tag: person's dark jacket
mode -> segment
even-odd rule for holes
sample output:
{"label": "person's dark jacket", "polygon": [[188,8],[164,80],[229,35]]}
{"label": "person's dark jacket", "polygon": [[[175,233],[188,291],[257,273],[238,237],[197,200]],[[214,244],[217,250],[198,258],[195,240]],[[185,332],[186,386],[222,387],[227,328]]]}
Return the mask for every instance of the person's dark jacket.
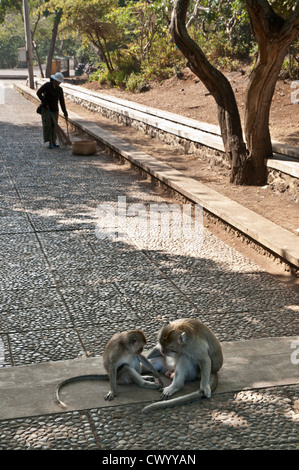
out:
{"label": "person's dark jacket", "polygon": [[53,86],[51,81],[46,83],[40,87],[36,94],[46,108],[48,104],[50,111],[55,112],[59,111],[58,104],[58,100],[62,110],[65,116],[68,114],[66,109],[63,91],[60,86],[56,87]]}

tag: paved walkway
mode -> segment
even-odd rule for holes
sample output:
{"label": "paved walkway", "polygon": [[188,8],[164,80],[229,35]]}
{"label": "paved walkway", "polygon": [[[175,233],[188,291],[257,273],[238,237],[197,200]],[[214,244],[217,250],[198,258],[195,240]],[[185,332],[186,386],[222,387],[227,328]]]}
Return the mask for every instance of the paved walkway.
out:
{"label": "paved walkway", "polygon": [[[181,195],[194,203],[202,206],[204,210],[214,215],[222,220],[269,252],[277,256],[295,269],[299,269],[299,251],[298,236],[264,217],[232,200],[197,180],[162,161],[158,152],[145,153],[138,148],[112,133],[102,128],[95,122],[94,117],[86,118],[86,109],[82,107],[79,115],[69,110],[68,117],[70,122],[110,150],[123,157],[134,165],[164,184],[170,189]],[[35,91],[18,82],[14,87],[27,98],[39,104]],[[290,165],[290,174],[299,170],[299,161],[292,162],[288,161],[286,165]],[[82,95],[82,91],[75,92],[76,87],[72,86],[73,96]],[[116,111],[117,107],[115,101],[113,105]],[[282,166],[279,171],[285,171]],[[77,90],[83,90],[80,86]],[[84,100],[86,106],[88,101]],[[85,119],[81,117],[85,114]],[[121,135],[119,129],[117,133]],[[127,107],[127,111],[131,109]],[[181,117],[177,116],[177,120]]]}
{"label": "paved walkway", "polygon": [[[93,363],[99,358],[108,339],[114,332],[138,327],[146,333],[149,348],[154,344],[159,326],[157,318],[197,317],[209,325],[226,347],[228,358],[240,357],[239,361],[228,361],[230,388],[220,390],[211,399],[173,409],[152,413],[144,419],[141,402],[116,401],[104,407],[96,403],[83,407],[79,404],[64,411],[40,408],[40,397],[31,399],[36,401],[36,407],[30,412],[12,407],[8,416],[5,404],[0,405],[0,449],[80,449],[125,450],[269,449],[298,449],[299,391],[297,379],[292,381],[288,372],[298,370],[295,340],[298,335],[298,299],[294,292],[205,230],[199,251],[185,238],[161,240],[157,235],[147,239],[142,230],[136,239],[136,218],[128,218],[119,238],[105,238],[102,230],[96,234],[95,225],[103,207],[117,210],[120,196],[131,211],[164,202],[161,196],[137,173],[102,152],[90,158],[73,156],[69,149],[47,150],[42,143],[40,117],[35,112],[35,106],[2,82],[4,101],[0,108],[0,182],[0,207],[1,211],[0,244],[1,271],[0,352],[2,387],[20,394],[31,394],[25,386],[14,388],[21,373],[28,371],[27,377],[39,377],[53,366],[61,375],[68,364]],[[266,363],[265,381],[234,387],[234,377],[239,380],[240,365],[249,364],[248,373],[254,371],[254,358],[248,361],[248,352],[240,356],[235,353],[247,345],[258,365]],[[276,361],[287,369],[287,380],[277,373]],[[94,383],[93,394],[102,389]]]}

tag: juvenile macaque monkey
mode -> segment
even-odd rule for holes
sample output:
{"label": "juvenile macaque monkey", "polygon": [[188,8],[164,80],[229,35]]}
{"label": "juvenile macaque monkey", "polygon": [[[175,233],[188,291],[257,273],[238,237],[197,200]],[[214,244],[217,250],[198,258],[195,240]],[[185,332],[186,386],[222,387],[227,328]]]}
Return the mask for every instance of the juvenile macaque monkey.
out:
{"label": "juvenile macaque monkey", "polygon": [[200,389],[196,392],[192,393],[165,401],[156,402],[145,407],[143,410],[145,412],[177,405],[182,404],[202,398],[210,398],[212,391],[216,388],[218,381],[218,372],[223,363],[223,356],[220,343],[211,330],[201,322],[195,319],[179,319],[166,324],[161,329],[158,336],[158,345],[149,353],[148,358],[159,372],[166,374],[174,372],[173,380],[171,384],[163,389],[161,397],[164,401],[181,389],[186,381],[190,381],[200,377]]}
{"label": "juvenile macaque monkey", "polygon": [[[107,374],[99,374],[78,376],[67,379],[57,386],[55,393],[54,401],[62,407],[67,407],[59,398],[59,390],[65,385],[75,382],[85,380],[110,380],[110,391],[104,396],[105,400],[113,400],[116,395],[116,384],[124,384],[135,383],[141,387],[153,389],[157,389],[163,386],[160,375],[150,362],[141,354],[146,343],[146,339],[144,333],[140,330],[132,330],[127,332],[117,333],[108,341],[103,354],[103,361]],[[148,371],[158,378],[160,385],[156,384],[152,376],[141,376],[141,364]]]}

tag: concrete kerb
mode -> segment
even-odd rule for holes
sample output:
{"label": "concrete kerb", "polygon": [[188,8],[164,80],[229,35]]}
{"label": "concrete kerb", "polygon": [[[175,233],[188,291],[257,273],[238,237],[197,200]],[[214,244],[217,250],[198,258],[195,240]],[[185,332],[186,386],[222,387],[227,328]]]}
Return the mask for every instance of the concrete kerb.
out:
{"label": "concrete kerb", "polygon": [[[117,406],[136,403],[146,403],[160,400],[159,391],[140,388],[134,385],[128,385],[118,386],[118,396],[112,401],[104,401],[104,396],[107,392],[109,386],[107,381],[82,381],[67,385],[61,389],[60,397],[66,404],[68,408],[63,408],[54,402],[55,391],[58,384],[68,378],[80,375],[105,373],[102,357],[69,360],[0,369],[0,389],[1,397],[0,420],[42,415],[87,409]],[[291,358],[294,344],[299,344],[299,336],[292,337],[268,338],[233,342],[223,342],[224,365],[219,373],[219,383],[214,395],[219,394],[286,385],[291,385],[299,383],[299,366]],[[198,389],[199,381],[185,384],[183,389],[176,396],[184,395]],[[165,385],[168,383],[165,377]]]}
{"label": "concrete kerb", "polygon": [[[95,124],[83,119],[75,113],[69,111],[69,121],[76,127],[87,133],[102,144],[123,157],[153,177],[166,185],[192,202],[202,205],[203,209],[243,234],[251,240],[288,264],[296,271],[299,267],[299,249],[298,236],[284,229],[276,224],[235,202],[195,180],[185,176],[180,172],[155,158],[135,149],[132,145],[104,130]],[[18,84],[14,86],[20,91],[31,98],[36,99],[36,92],[25,86]]]}

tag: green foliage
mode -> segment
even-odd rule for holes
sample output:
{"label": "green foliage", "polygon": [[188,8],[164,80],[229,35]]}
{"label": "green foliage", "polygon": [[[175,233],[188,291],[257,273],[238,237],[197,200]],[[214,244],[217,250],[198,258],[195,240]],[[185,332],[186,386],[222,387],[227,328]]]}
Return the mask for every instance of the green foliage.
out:
{"label": "green foliage", "polygon": [[19,13],[22,11],[22,0],[1,0],[0,3],[0,24],[5,22],[5,17],[8,12]]}
{"label": "green foliage", "polygon": [[47,4],[47,8],[56,11],[61,8],[63,12],[61,23],[61,28],[66,38],[71,32],[74,38],[80,36],[84,45],[91,44],[98,50],[98,53],[105,62],[109,70],[113,71],[113,65],[110,58],[111,44],[116,44],[120,41],[120,37],[117,26],[114,22],[109,19],[110,11],[114,9],[117,4],[117,0],[50,0]]}
{"label": "green foliage", "polygon": [[107,70],[107,68],[103,65],[99,67],[98,70],[89,75],[89,82],[97,81],[97,82],[101,83],[105,83],[106,81],[106,77],[105,77]]}
{"label": "green foliage", "polygon": [[174,67],[184,60],[172,42],[168,30],[168,25],[171,8],[171,0],[157,0],[149,3],[142,1],[129,1],[122,7],[112,8],[107,18],[115,24],[118,30],[120,40],[117,46],[111,52],[111,60],[113,64],[113,69],[110,74],[102,70],[94,77],[102,83],[113,83],[113,86],[125,86],[131,90],[136,90],[149,80],[155,79],[162,80],[174,74]]}
{"label": "green foliage", "polygon": [[189,30],[190,35],[201,48],[209,60],[215,65],[229,70],[235,68],[238,61],[248,59],[254,40],[252,36],[249,21],[248,14],[241,0],[237,0],[229,2],[219,2],[211,0],[207,0],[200,3],[206,10],[197,14],[190,23]]}
{"label": "green foliage", "polygon": [[288,49],[288,53],[282,65],[282,66],[279,77],[282,79],[287,79],[298,80],[299,78],[299,40],[296,40]]}
{"label": "green foliage", "polygon": [[[76,55],[77,62],[79,63],[83,63],[85,64],[91,62],[96,63],[98,62],[98,58],[95,53],[93,49],[88,45],[84,45],[84,47],[81,43],[78,48],[74,43],[74,41],[70,41],[73,45],[73,49],[71,54],[66,54],[69,55]],[[65,48],[65,40],[64,42],[64,50]]]}
{"label": "green foliage", "polygon": [[96,81],[103,85],[104,84],[114,87],[114,86],[119,87],[124,87],[126,82],[127,76],[127,75],[124,71],[120,70],[116,70],[110,71],[107,67],[107,66],[103,64],[98,70],[90,75],[89,80],[90,82],[95,81]]}
{"label": "green foliage", "polygon": [[0,68],[11,68],[17,66],[18,58],[18,53],[17,48],[26,46],[25,45],[24,24],[23,24],[20,13],[22,9],[22,0],[11,0],[3,1],[0,1]]}
{"label": "green foliage", "polygon": [[146,82],[142,74],[138,73],[139,74],[132,72],[129,76],[126,81],[126,90],[128,91],[135,92],[139,90],[142,86],[146,84]]}
{"label": "green foliage", "polygon": [[18,53],[17,48],[25,46],[25,41],[18,36],[14,36],[8,39],[0,39],[0,68],[13,68],[17,66],[18,60]]}
{"label": "green foliage", "polygon": [[279,14],[283,17],[285,18],[289,16],[292,11],[294,10],[297,5],[297,0],[270,0],[269,2],[275,11],[275,12]]}
{"label": "green foliage", "polygon": [[174,53],[175,48],[171,42],[168,30],[168,24],[166,13],[170,3],[169,0],[157,0],[150,3],[142,1],[132,1],[126,2],[124,6],[112,7],[106,17],[106,21],[114,24],[118,34],[118,41],[113,43],[109,42],[111,62],[113,66],[105,70],[101,69],[98,73],[92,75],[90,79],[95,79],[103,83],[108,83],[114,86],[129,87],[129,89],[133,89],[137,88],[147,80],[154,78],[165,77],[169,75],[167,68],[174,66],[173,60],[177,60],[180,54]]}
{"label": "green foliage", "polygon": [[228,71],[235,71],[239,69],[240,68],[240,64],[239,60],[233,60],[229,57],[218,57],[217,60],[217,65],[220,69]]}
{"label": "green foliage", "polygon": [[[47,59],[54,16],[61,8],[63,12],[55,52],[59,56],[76,54],[78,62],[104,63],[95,74],[90,75],[90,79],[135,90],[150,80],[163,80],[173,75],[177,69],[186,67],[185,59],[173,43],[169,31],[169,24],[174,0],[29,0],[32,27],[36,27],[34,38],[38,46],[38,51],[42,61]],[[215,0],[190,0],[187,22],[188,32],[215,66],[233,71],[241,60],[252,60],[255,42],[251,32],[248,15],[244,0],[223,1]],[[22,23],[15,27],[17,16],[21,22],[22,0],[0,0],[0,21],[3,25],[0,29],[0,42],[2,63],[4,55],[16,57],[17,52],[12,50],[14,46],[13,37],[18,35],[23,44],[24,32]],[[297,4],[297,0],[268,0],[278,14],[287,17]]]}

